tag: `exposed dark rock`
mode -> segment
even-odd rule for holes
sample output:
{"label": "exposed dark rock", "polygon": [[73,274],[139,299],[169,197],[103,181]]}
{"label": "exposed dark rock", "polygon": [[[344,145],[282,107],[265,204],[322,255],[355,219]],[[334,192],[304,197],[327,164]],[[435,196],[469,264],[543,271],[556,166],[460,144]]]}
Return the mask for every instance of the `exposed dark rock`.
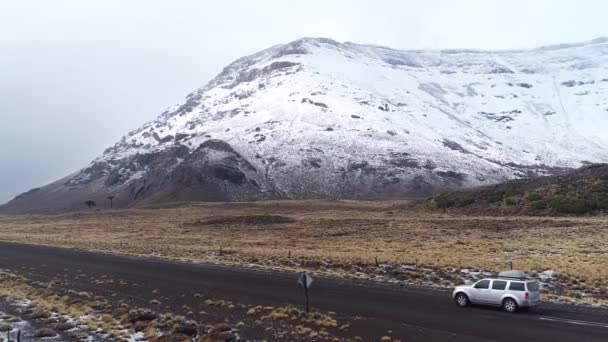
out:
{"label": "exposed dark rock", "polygon": [[[258,69],[256,68],[248,70],[246,69],[238,74],[236,78],[233,83],[226,87],[229,89],[232,89],[242,83],[250,82],[258,78],[263,75],[267,75],[273,72],[281,70],[286,69],[299,65],[299,63],[295,63],[286,61],[278,61],[270,64],[262,69]],[[220,74],[218,78],[222,75]]]}
{"label": "exposed dark rock", "polygon": [[199,93],[188,98],[187,97],[187,101],[176,110],[173,115],[182,115],[186,113],[188,113],[192,111],[194,107],[198,106],[202,97]]}
{"label": "exposed dark rock", "polygon": [[423,168],[424,168],[428,170],[432,170],[436,168],[437,166],[437,164],[431,160],[426,160],[424,166],[423,164]]}
{"label": "exposed dark rock", "polygon": [[216,139],[209,139],[204,142],[200,145],[199,146],[197,150],[207,148],[219,151],[222,151],[232,153],[236,153],[233,148],[229,144],[222,140]]}
{"label": "exposed dark rock", "polygon": [[393,159],[389,161],[390,164],[394,166],[408,168],[419,168],[419,162],[414,159],[409,158],[411,159]]}
{"label": "exposed dark rock", "polygon": [[167,143],[173,141],[174,137],[172,135],[168,135],[164,137],[159,141],[159,144],[162,144]]}
{"label": "exposed dark rock", "polygon": [[188,137],[190,136],[187,134],[181,133],[177,133],[175,136],[175,141],[178,142],[182,141],[183,140]]}
{"label": "exposed dark rock", "polygon": [[466,175],[465,174],[453,171],[437,171],[436,174],[442,177],[447,178],[448,178],[460,181],[464,180],[466,177]]}
{"label": "exposed dark rock", "polygon": [[303,55],[308,53],[308,52],[303,45],[301,41],[297,42],[294,42],[289,44],[285,46],[277,52],[274,56],[274,58],[279,58],[288,55]]}
{"label": "exposed dark rock", "polygon": [[86,168],[77,174],[77,175],[66,182],[65,185],[72,186],[88,184],[103,177],[108,174],[109,170],[108,164],[105,162],[97,162]]}
{"label": "exposed dark rock", "polygon": [[572,87],[576,86],[576,81],[572,80],[568,81],[561,82],[561,85],[568,87]]}
{"label": "exposed dark rock", "polygon": [[407,66],[417,68],[423,67],[421,64],[414,61],[409,58],[404,58],[400,56],[390,56],[390,57],[383,59],[383,61],[393,66]]}
{"label": "exposed dark rock", "polygon": [[161,144],[169,142],[173,140],[173,136],[171,135],[166,136],[162,138],[161,138],[157,132],[153,132],[152,137],[160,144]]}
{"label": "exposed dark rock", "polygon": [[303,98],[301,101],[301,103],[309,103],[319,107],[326,108],[328,108],[329,107],[325,104],[320,102],[316,102],[312,100],[309,98]]}
{"label": "exposed dark rock", "polygon": [[309,158],[303,161],[304,166],[305,165],[310,166],[316,168],[320,168],[321,166],[322,160],[318,158]]}
{"label": "exposed dark rock", "polygon": [[348,168],[350,170],[357,170],[362,169],[368,166],[370,164],[366,161],[360,161],[356,162],[353,162],[349,163]]}
{"label": "exposed dark rock", "polygon": [[489,71],[490,74],[505,74],[503,73],[513,74],[514,72],[508,68],[507,67],[499,66]]}
{"label": "exposed dark rock", "polygon": [[236,167],[232,165],[226,165],[220,164],[211,166],[211,170],[214,176],[223,180],[225,180],[235,184],[240,184],[244,181],[246,177],[244,173],[242,172]]}
{"label": "exposed dark rock", "polygon": [[482,112],[484,111],[478,113],[490,120],[497,122],[505,122],[514,121],[513,117],[509,115],[500,114],[485,112]]}
{"label": "exposed dark rock", "polygon": [[442,142],[444,146],[455,151],[462,152],[460,153],[470,154],[470,152],[459,144],[458,143],[448,139],[444,139]]}

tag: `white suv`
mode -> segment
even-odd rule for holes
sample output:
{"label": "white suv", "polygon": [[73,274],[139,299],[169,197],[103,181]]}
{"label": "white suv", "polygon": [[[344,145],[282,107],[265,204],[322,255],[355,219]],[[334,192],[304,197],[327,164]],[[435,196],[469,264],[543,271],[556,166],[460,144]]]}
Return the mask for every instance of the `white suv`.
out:
{"label": "white suv", "polygon": [[471,304],[477,304],[498,306],[503,308],[506,312],[515,312],[520,308],[537,306],[540,302],[539,284],[536,281],[528,279],[524,273],[520,271],[507,271],[499,274],[498,278],[489,278],[480,280],[471,285],[457,286],[454,290],[452,296],[456,303],[460,307],[465,307]]}

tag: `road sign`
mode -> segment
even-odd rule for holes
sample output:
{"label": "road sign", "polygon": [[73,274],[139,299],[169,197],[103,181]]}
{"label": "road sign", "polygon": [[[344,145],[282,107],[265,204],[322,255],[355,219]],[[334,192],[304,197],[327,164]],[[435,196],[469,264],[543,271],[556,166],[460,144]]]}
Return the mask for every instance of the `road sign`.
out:
{"label": "road sign", "polygon": [[302,272],[304,273],[301,273],[299,278],[298,279],[298,284],[306,289],[310,288],[311,285],[313,281],[313,278],[309,276],[306,272]]}
{"label": "road sign", "polygon": [[300,286],[304,288],[304,291],[306,303],[306,312],[308,313],[310,309],[309,308],[309,297],[308,290],[313,281],[313,278],[309,276],[306,272],[302,272],[304,273],[301,273],[297,281]]}

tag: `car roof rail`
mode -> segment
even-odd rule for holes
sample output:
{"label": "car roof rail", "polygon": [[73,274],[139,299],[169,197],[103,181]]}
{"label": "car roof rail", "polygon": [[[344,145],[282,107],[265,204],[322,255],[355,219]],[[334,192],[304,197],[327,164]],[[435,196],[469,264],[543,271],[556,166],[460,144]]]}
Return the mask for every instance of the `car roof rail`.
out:
{"label": "car roof rail", "polygon": [[531,278],[525,277],[521,277],[505,276],[499,276],[498,278],[502,279],[519,280],[527,280]]}
{"label": "car roof rail", "polygon": [[529,279],[526,274],[525,272],[517,270],[508,270],[510,271],[505,271],[498,274],[498,278],[508,279],[525,280]]}

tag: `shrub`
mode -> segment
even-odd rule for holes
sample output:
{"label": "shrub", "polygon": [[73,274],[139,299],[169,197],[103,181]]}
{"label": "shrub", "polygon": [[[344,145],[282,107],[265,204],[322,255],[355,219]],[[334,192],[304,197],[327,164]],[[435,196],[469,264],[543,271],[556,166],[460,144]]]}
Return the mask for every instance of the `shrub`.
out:
{"label": "shrub", "polygon": [[35,331],[33,336],[38,338],[47,337],[53,337],[57,335],[57,334],[53,329],[49,328],[40,328]]}
{"label": "shrub", "polygon": [[483,197],[488,203],[495,203],[501,201],[503,201],[502,200],[504,196],[504,192],[500,191],[502,192],[492,192],[484,194]]}
{"label": "shrub", "polygon": [[546,202],[541,200],[537,200],[529,203],[529,207],[534,210],[543,210],[547,208],[547,204]]}
{"label": "shrub", "polygon": [[516,197],[520,196],[524,194],[523,190],[519,189],[512,189],[507,191],[506,190],[505,196],[508,197]]}
{"label": "shrub", "polygon": [[66,331],[75,328],[75,325],[71,323],[67,322],[59,322],[61,323],[57,323],[54,328],[55,328],[56,331]]}
{"label": "shrub", "polygon": [[598,196],[597,200],[596,201],[596,205],[598,210],[608,210],[608,195],[604,195],[602,196]]}
{"label": "shrub", "polygon": [[455,200],[447,193],[442,193],[433,199],[438,208],[447,208],[451,207],[455,205]]}
{"label": "shrub", "polygon": [[592,192],[604,193],[608,193],[608,180],[600,180],[602,181],[597,181],[597,182],[591,185],[590,190]]}
{"label": "shrub", "polygon": [[575,197],[570,198],[563,196],[556,196],[550,200],[550,206],[555,210],[561,213],[580,214],[591,212],[597,209],[597,205],[594,201],[583,198]]}
{"label": "shrub", "polygon": [[528,201],[534,202],[532,201],[538,201],[542,200],[542,196],[540,194],[536,193],[528,193],[526,197]]}
{"label": "shrub", "polygon": [[505,204],[509,206],[514,206],[518,204],[519,200],[518,198],[514,197],[509,197],[505,199]]}
{"label": "shrub", "polygon": [[463,207],[471,205],[476,202],[475,201],[473,198],[462,198],[458,200],[457,200],[455,204],[458,207]]}
{"label": "shrub", "polygon": [[149,321],[136,321],[133,325],[133,329],[135,332],[139,332],[144,330],[148,327],[149,323]]}

